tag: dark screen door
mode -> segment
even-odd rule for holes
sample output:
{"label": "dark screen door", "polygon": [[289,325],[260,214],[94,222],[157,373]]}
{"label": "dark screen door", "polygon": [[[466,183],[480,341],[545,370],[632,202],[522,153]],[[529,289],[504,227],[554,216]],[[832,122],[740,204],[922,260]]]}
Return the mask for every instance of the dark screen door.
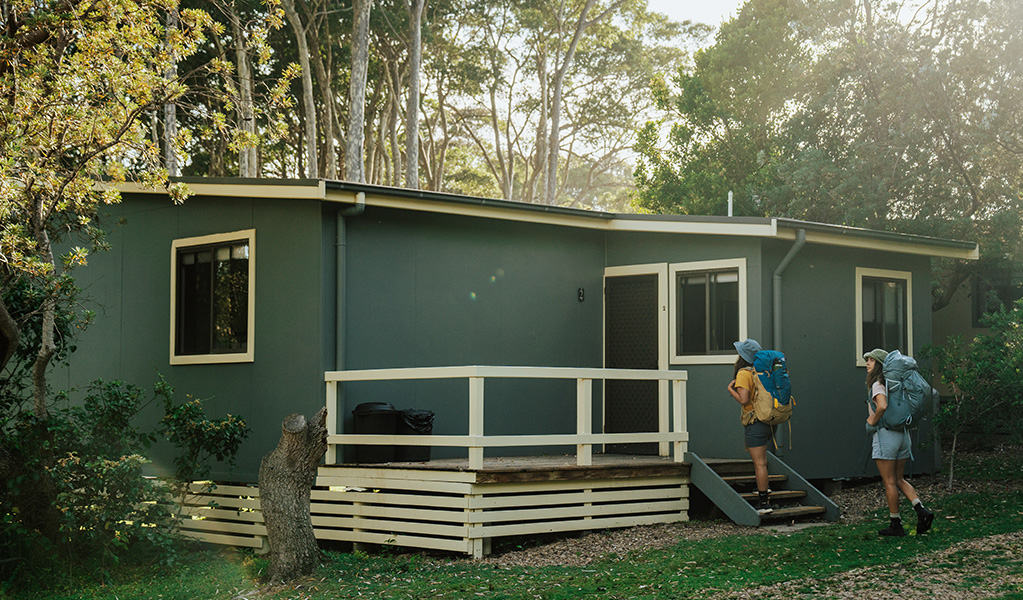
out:
{"label": "dark screen door", "polygon": [[[658,369],[658,276],[654,274],[635,275],[605,277],[605,368]],[[605,433],[657,432],[658,383],[654,381],[607,380],[605,384]],[[607,453],[656,455],[658,451],[657,443],[609,444],[606,449]]]}

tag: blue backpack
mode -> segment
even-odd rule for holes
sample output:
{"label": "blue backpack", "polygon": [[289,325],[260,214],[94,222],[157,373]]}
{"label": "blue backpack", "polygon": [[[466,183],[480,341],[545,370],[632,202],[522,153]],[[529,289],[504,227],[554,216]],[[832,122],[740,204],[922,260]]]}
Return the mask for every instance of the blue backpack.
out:
{"label": "blue backpack", "polygon": [[920,372],[916,361],[911,357],[901,354],[897,349],[888,354],[883,363],[882,372],[886,380],[887,394],[887,407],[878,425],[891,430],[904,430],[925,415],[930,407],[937,393],[924,378]]}
{"label": "blue backpack", "polygon": [[794,404],[791,393],[791,385],[784,354],[780,351],[770,350],[761,350],[754,355],[753,368],[756,375],[757,389],[754,395],[754,408],[757,420],[772,425],[784,422],[790,418]]}

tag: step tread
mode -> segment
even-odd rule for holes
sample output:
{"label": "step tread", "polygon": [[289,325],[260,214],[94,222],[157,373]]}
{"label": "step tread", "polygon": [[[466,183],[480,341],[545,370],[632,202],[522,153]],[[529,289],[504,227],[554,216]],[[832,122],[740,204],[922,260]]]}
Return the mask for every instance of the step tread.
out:
{"label": "step tread", "polygon": [[821,506],[796,506],[776,509],[769,513],[760,515],[762,519],[785,519],[818,514],[822,514],[826,512],[825,508]]}
{"label": "step tread", "polygon": [[[721,479],[726,482],[733,485],[742,484],[755,483],[756,480],[755,475],[722,476]],[[784,482],[788,479],[786,475],[781,475],[773,474],[769,476],[769,482]]]}
{"label": "step tread", "polygon": [[[770,494],[770,499],[789,499],[806,497],[807,493],[802,490],[772,490]],[[755,500],[759,498],[758,492],[748,492],[740,494],[745,500]]]}

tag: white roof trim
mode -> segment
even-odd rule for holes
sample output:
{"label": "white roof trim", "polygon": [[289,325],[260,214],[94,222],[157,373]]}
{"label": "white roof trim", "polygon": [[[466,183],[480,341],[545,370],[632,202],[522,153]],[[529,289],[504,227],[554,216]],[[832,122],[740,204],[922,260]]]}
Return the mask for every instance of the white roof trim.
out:
{"label": "white roof trim", "polygon": [[[471,202],[452,201],[431,197],[432,192],[423,192],[422,197],[403,197],[365,190],[366,205],[396,209],[408,210],[609,231],[702,235],[723,235],[795,240],[801,222],[783,219],[784,225],[779,228],[779,219],[721,219],[693,220],[641,218],[609,213],[587,213],[560,209],[544,210],[532,204],[528,210],[515,207],[507,201],[473,198]],[[806,238],[808,243],[967,260],[979,260],[979,245],[966,246],[928,242],[926,238],[895,234],[884,237],[871,236],[871,230],[807,223]],[[192,181],[185,182],[195,195],[260,198],[309,199],[355,205],[357,192],[349,189],[327,189],[325,180],[285,181],[252,179],[234,182],[214,181],[209,183]],[[147,188],[135,183],[127,183],[116,186],[124,193],[167,194],[164,188]]]}

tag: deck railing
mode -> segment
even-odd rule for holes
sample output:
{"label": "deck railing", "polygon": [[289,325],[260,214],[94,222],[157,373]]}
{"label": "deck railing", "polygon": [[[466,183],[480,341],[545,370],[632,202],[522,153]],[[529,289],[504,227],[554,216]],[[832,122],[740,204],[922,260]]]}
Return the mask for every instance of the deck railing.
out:
{"label": "deck railing", "polygon": [[[659,370],[500,366],[454,366],[446,367],[406,368],[325,372],[328,443],[326,464],[336,464],[338,445],[398,445],[467,448],[469,469],[482,469],[485,448],[537,446],[576,446],[577,464],[583,466],[592,465],[592,449],[595,444],[658,443],[660,456],[673,456],[675,462],[682,462],[687,449],[688,437],[686,418],[686,371]],[[338,384],[348,382],[447,379],[462,379],[468,380],[468,435],[423,435],[341,434],[337,433],[338,417]],[[486,435],[484,431],[484,386],[486,378],[509,379],[576,379],[576,432],[572,434],[522,435]],[[629,433],[593,433],[593,381],[634,380],[658,381],[658,431]],[[669,403],[668,386],[675,401]]]}

